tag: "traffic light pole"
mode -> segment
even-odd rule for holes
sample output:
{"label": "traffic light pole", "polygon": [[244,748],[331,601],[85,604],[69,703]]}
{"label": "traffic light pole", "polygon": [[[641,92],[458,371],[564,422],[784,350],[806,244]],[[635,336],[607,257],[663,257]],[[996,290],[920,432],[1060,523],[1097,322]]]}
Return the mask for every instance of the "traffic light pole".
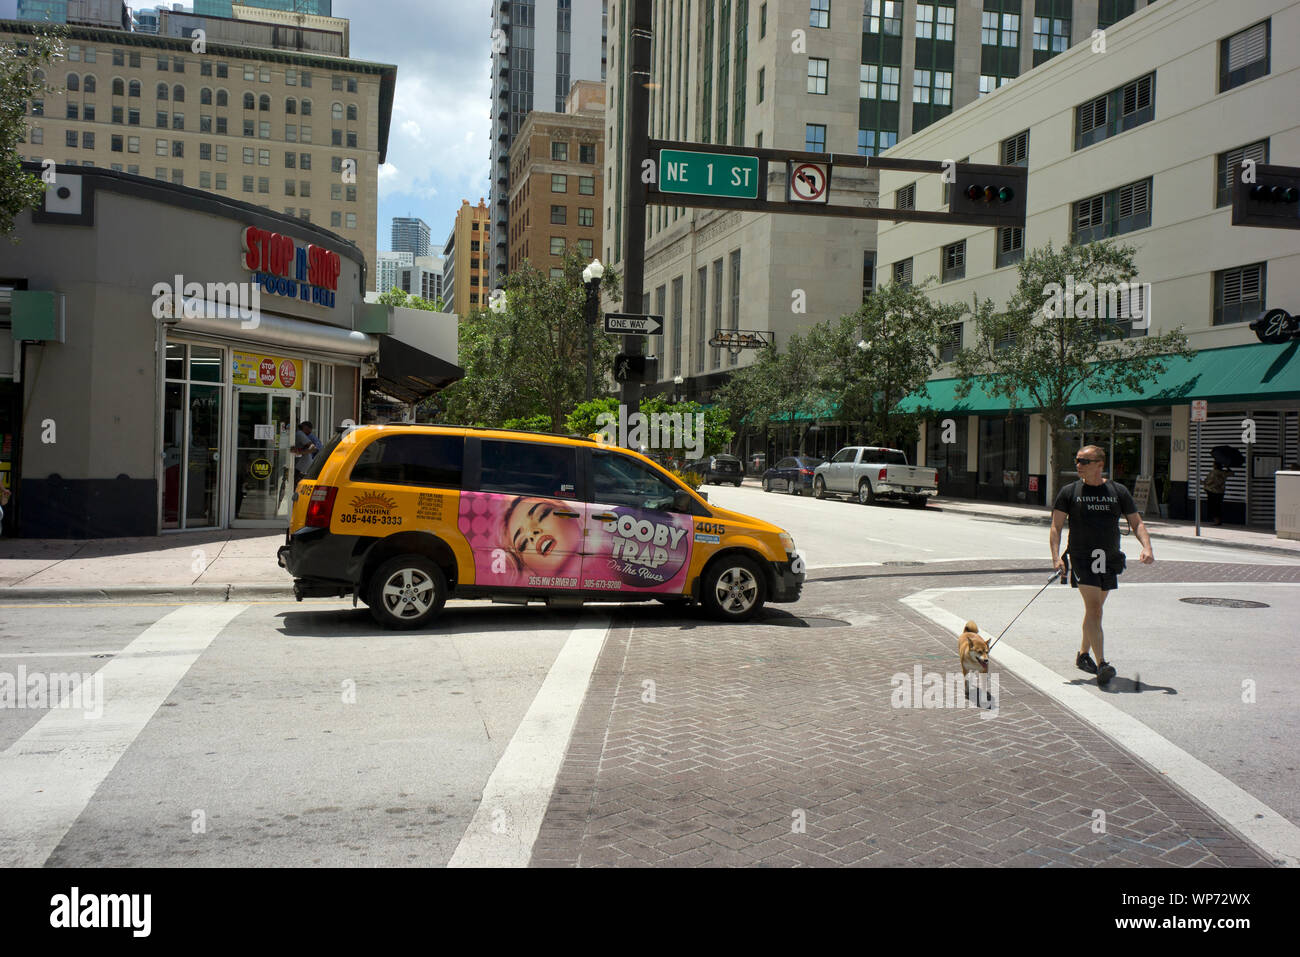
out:
{"label": "traffic light pole", "polygon": [[[633,0],[630,36],[630,56],[625,58],[627,66],[623,78],[627,107],[626,124],[628,148],[625,158],[625,189],[623,308],[625,313],[642,313],[643,303],[647,185],[642,180],[642,162],[650,158],[649,139],[649,95],[652,24],[652,0]],[[630,377],[622,383],[620,400],[629,415],[639,411],[641,382]],[[641,354],[641,336],[630,336],[625,339],[624,353],[633,357]]]}

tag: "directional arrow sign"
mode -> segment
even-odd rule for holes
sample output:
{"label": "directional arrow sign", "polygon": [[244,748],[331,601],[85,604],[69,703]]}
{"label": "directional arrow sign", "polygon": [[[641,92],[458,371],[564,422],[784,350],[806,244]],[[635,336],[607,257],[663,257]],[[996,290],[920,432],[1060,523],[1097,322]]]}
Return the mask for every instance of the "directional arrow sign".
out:
{"label": "directional arrow sign", "polygon": [[698,152],[662,149],[659,156],[658,177],[658,190],[665,193],[680,193],[704,196],[756,199],[759,194],[759,160],[757,156]]}
{"label": "directional arrow sign", "polygon": [[663,328],[663,315],[605,313],[604,318],[604,332],[611,334],[634,335],[652,335],[659,334]]}

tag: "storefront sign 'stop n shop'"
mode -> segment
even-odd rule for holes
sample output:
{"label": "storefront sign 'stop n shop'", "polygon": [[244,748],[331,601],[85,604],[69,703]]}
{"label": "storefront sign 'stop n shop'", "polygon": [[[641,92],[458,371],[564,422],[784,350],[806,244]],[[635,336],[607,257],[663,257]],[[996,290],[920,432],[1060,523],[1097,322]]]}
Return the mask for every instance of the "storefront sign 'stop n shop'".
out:
{"label": "storefront sign 'stop n shop'", "polygon": [[255,273],[255,280],[266,294],[278,295],[331,308],[335,306],[341,260],[339,254],[315,245],[299,246],[288,236],[249,226],[243,232],[244,267]]}

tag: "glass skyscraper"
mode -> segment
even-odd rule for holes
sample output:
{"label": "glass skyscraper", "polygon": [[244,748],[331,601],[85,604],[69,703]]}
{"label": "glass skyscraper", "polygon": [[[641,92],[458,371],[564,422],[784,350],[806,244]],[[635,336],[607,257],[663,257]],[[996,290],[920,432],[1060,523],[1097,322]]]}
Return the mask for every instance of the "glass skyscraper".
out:
{"label": "glass skyscraper", "polygon": [[[298,12],[317,15],[332,16],[332,0],[243,0],[244,5],[265,9]],[[194,14],[229,18],[233,16],[232,0],[194,0]]]}
{"label": "glass skyscraper", "polygon": [[18,0],[17,11],[17,17],[21,20],[30,20],[67,23],[67,0]]}

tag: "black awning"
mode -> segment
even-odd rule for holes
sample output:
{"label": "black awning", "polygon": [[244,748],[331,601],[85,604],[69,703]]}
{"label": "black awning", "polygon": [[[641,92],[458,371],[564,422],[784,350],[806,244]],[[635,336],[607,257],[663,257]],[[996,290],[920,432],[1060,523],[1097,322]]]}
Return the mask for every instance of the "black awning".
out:
{"label": "black awning", "polygon": [[463,369],[442,359],[424,352],[391,336],[384,336],[380,342],[377,380],[371,380],[373,389],[405,402],[414,403],[433,395],[465,376]]}

